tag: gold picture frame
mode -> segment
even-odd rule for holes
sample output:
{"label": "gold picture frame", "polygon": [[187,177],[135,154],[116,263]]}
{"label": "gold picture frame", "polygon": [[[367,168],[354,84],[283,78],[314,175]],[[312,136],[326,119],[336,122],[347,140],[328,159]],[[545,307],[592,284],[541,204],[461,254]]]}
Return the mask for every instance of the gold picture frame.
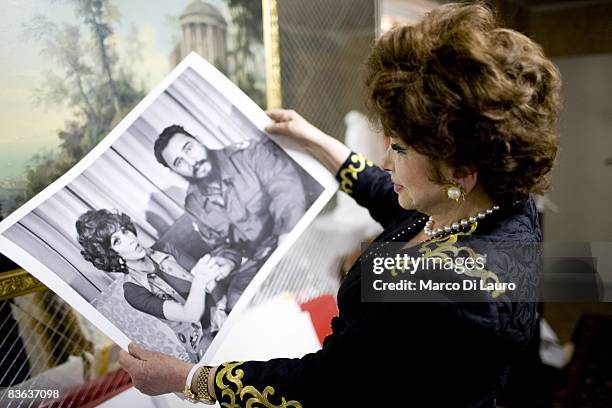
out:
{"label": "gold picture frame", "polygon": [[266,71],[266,96],[268,109],[278,108],[282,107],[281,81],[281,72],[279,37],[279,28],[277,0],[262,0],[263,39],[265,51]]}
{"label": "gold picture frame", "polygon": [[0,272],[0,300],[5,300],[37,291],[47,290],[47,288],[39,281],[23,269],[16,269],[14,270]]}

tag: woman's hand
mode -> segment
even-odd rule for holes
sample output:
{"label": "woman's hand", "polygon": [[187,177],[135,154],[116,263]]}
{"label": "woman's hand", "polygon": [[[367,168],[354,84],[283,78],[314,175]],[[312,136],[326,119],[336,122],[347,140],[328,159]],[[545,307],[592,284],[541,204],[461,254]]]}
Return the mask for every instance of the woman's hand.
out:
{"label": "woman's hand", "polygon": [[270,133],[279,134],[290,137],[307,147],[312,144],[317,144],[323,138],[330,137],[311,124],[295,111],[282,109],[273,109],[266,112],[271,119],[275,122],[264,129]]}
{"label": "woman's hand", "polygon": [[212,282],[214,282],[221,273],[222,271],[220,267],[214,258],[207,254],[201,258],[191,270],[191,272],[194,276],[194,282],[198,282],[202,284],[204,288]]}
{"label": "woman's hand", "polygon": [[296,112],[292,110],[277,109],[266,111],[267,115],[275,122],[264,129],[270,133],[286,136],[298,142],[333,173],[337,173],[340,167],[344,162],[350,153],[350,149],[341,142],[326,134],[304,119]]}
{"label": "woman's hand", "polygon": [[219,281],[226,278],[236,267],[235,263],[231,260],[220,256],[217,256],[212,258],[214,262],[215,262],[219,269],[218,274],[215,281]]}
{"label": "woman's hand", "polygon": [[172,356],[143,348],[131,342],[128,347],[129,353],[121,350],[119,356],[119,362],[122,368],[129,373],[135,387],[140,391],[148,395],[158,395],[173,392],[183,392],[187,376],[193,364],[187,363]]}
{"label": "woman's hand", "polygon": [[167,300],[163,304],[163,312],[166,319],[174,321],[182,321],[195,323],[201,320],[207,299],[207,293],[211,293],[216,285],[216,278],[221,274],[221,269],[210,255],[207,254],[199,260],[195,266],[191,269],[191,273],[194,275],[188,295],[184,304],[174,301]]}

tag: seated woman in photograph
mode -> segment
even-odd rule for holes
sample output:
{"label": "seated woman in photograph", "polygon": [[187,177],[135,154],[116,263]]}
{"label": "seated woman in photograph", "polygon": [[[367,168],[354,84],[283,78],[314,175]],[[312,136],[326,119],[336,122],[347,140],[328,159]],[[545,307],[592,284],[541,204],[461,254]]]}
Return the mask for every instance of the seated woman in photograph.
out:
{"label": "seated woman in photograph", "polygon": [[[557,70],[538,45],[520,33],[499,27],[491,11],[481,4],[447,4],[431,10],[418,24],[393,28],[375,41],[366,65],[367,102],[375,123],[379,123],[390,144],[381,168],[313,126],[293,111],[277,110],[267,112],[274,122],[266,130],[298,141],[337,177],[341,190],[356,199],[385,230],[366,248],[343,280],[336,297],[340,314],[331,321],[332,333],[325,340],[321,350],[296,359],[280,358],[264,361],[227,362],[215,367],[192,365],[133,344],[119,354],[121,365],[129,372],[137,389],[151,395],[182,391],[189,397],[204,401],[218,400],[222,407],[462,407],[495,408],[497,392],[503,385],[510,366],[531,338],[537,323],[538,261],[477,245],[480,241],[499,243],[512,249],[529,242],[535,246],[543,239],[532,194],[545,192],[557,150],[560,78]],[[440,296],[439,301],[413,302],[408,291],[403,302],[362,301],[364,283],[374,272],[368,264],[373,257],[395,258],[396,254],[448,257],[478,249],[486,262],[478,271],[505,283],[511,278],[518,286],[519,302],[504,293],[484,293],[480,302],[453,301]],[[423,280],[436,275],[429,270],[417,270],[415,276]]]}
{"label": "seated woman in photograph", "polygon": [[97,268],[104,271],[124,274],[122,287],[125,299],[133,308],[164,320],[173,330],[189,354],[201,355],[206,349],[226,317],[222,302],[213,304],[210,294],[229,268],[221,268],[209,254],[200,259],[189,273],[177,263],[171,255],[143,247],[138,240],[136,228],[128,215],[102,209],[89,211],[81,215],[76,223],[76,228],[83,257]]}

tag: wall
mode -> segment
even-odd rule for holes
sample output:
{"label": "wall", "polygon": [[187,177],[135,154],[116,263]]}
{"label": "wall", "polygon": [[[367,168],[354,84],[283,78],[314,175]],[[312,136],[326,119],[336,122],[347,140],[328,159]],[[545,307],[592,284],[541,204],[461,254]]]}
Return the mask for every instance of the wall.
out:
{"label": "wall", "polygon": [[550,240],[585,241],[612,241],[612,166],[604,164],[612,155],[612,81],[610,77],[612,70],[612,54],[552,58],[562,73],[564,106],[561,121],[561,147],[556,167],[553,172],[553,187],[549,196],[560,208],[558,213],[547,212],[544,221],[546,238]]}

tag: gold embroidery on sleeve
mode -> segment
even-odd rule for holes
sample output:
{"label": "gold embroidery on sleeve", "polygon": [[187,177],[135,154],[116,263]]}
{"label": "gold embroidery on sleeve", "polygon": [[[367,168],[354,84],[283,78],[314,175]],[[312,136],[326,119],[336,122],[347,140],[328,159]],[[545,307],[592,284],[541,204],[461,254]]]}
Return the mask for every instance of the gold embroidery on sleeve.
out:
{"label": "gold embroidery on sleeve", "polygon": [[[230,371],[237,366],[243,364],[243,362],[236,362],[234,363],[225,363],[220,366],[217,372],[215,379],[217,387],[221,390],[221,398],[217,397],[218,401],[227,396],[230,400],[229,404],[228,402],[221,403],[221,407],[230,408],[241,408],[236,402],[236,393],[237,391],[239,394],[242,389],[242,384],[241,379],[244,375],[244,370],[237,370],[235,375]],[[236,392],[235,391],[231,389],[231,385],[223,382],[225,376],[227,380],[236,386]]]}
{"label": "gold embroidery on sleeve", "polygon": [[357,164],[357,168],[352,164],[350,164],[345,168],[340,171],[339,175],[341,179],[340,184],[340,190],[341,190],[350,195],[353,192],[351,188],[353,184],[358,178],[358,174],[365,170],[366,166],[372,167],[373,163],[360,154],[353,154],[349,157],[351,162]]}
{"label": "gold embroidery on sleeve", "polygon": [[[236,403],[236,396],[239,395],[240,399],[246,402],[245,408],[257,408],[261,407],[270,408],[303,408],[299,402],[292,400],[288,401],[282,396],[280,405],[274,405],[268,400],[275,392],[274,386],[266,386],[262,393],[252,386],[244,386],[242,382],[244,375],[244,371],[240,369],[233,370],[244,362],[235,362],[231,363],[225,363],[220,366],[215,377],[216,384],[221,391],[221,398],[229,398],[230,402],[225,402],[221,403],[221,407],[226,408],[241,408],[241,405]],[[225,378],[230,384],[223,383]],[[235,390],[231,388],[235,385]]]}

